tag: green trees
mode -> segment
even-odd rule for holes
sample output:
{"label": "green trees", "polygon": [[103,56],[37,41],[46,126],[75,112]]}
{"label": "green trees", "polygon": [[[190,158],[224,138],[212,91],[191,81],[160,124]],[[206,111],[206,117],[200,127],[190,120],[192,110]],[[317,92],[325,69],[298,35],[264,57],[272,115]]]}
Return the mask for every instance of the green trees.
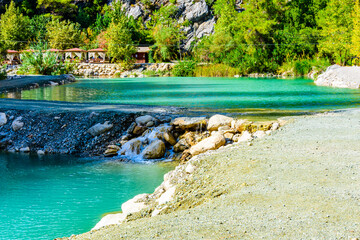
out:
{"label": "green trees", "polygon": [[46,28],[47,30],[46,37],[48,41],[51,48],[64,49],[72,48],[81,46],[83,42],[83,37],[82,37],[79,24],[68,21],[53,20],[47,24]]}
{"label": "green trees", "polygon": [[10,49],[18,50],[26,46],[27,42],[30,38],[31,34],[29,30],[29,18],[20,13],[19,9],[15,7],[15,3],[12,1],[6,8],[6,12],[1,15],[0,25],[1,29],[1,39],[3,40],[5,48]]}
{"label": "green trees", "polygon": [[[352,14],[353,24],[353,29],[351,39],[351,54],[356,57],[359,58],[360,58],[360,4],[359,0],[355,0],[355,2],[354,9]],[[357,59],[357,63],[359,64],[359,59]]]}

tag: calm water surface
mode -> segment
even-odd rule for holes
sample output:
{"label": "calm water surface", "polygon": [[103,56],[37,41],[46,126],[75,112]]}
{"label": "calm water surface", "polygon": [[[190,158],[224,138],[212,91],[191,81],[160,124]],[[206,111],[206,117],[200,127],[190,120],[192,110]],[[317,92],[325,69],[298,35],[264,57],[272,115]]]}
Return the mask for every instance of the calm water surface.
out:
{"label": "calm water surface", "polygon": [[137,164],[106,162],[97,162],[66,156],[47,156],[42,158],[22,154],[8,154],[0,153],[0,239],[50,239],[82,233],[90,230],[101,218],[104,213],[117,211],[121,210],[121,204],[137,194],[151,192],[162,182],[164,174],[174,168],[172,163],[143,164]]}
{"label": "calm water surface", "polygon": [[25,91],[15,94],[2,95],[2,97],[9,97],[22,99],[48,100],[78,102],[117,103],[128,104],[161,105],[208,109],[227,109],[231,110],[258,109],[301,110],[323,110],[358,106],[360,102],[360,90],[342,89],[315,86],[312,80],[306,79],[300,79],[230,78],[171,78],[103,79],[83,79],[73,84]]}

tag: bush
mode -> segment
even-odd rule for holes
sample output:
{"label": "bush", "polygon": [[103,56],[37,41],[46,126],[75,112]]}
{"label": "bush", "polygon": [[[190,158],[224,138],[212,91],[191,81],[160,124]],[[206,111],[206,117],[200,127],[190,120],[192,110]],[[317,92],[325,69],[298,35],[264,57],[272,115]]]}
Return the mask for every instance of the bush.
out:
{"label": "bush", "polygon": [[197,64],[193,61],[180,61],[179,63],[175,65],[172,71],[172,75],[174,76],[181,77],[190,77],[194,76],[194,72]]}
{"label": "bush", "polygon": [[306,59],[296,60],[288,62],[286,62],[278,69],[278,73],[280,74],[284,74],[288,76],[305,76],[312,72],[321,73],[319,72],[325,71],[327,67],[331,65],[330,61],[327,59],[321,58],[318,58],[314,59]]}
{"label": "bush", "polygon": [[3,65],[2,67],[1,65],[0,72],[0,80],[5,80],[7,77],[7,72],[6,71],[7,65]]}
{"label": "bush", "polygon": [[229,66],[225,64],[208,64],[210,65],[205,65],[199,66],[199,65],[195,68],[194,72],[194,76],[199,77],[232,77],[235,75],[240,75],[241,73],[239,69]]}

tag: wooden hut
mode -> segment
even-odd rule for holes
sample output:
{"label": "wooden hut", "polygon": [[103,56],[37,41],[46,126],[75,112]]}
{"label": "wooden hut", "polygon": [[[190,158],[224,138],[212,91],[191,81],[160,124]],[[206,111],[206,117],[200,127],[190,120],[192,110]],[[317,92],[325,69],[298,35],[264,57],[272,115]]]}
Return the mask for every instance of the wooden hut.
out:
{"label": "wooden hut", "polygon": [[99,62],[100,62],[104,63],[106,58],[106,50],[105,50],[101,48],[96,48],[98,49],[94,49],[88,50],[88,55],[89,61],[94,63]]}
{"label": "wooden hut", "polygon": [[7,50],[6,59],[7,60],[6,63],[11,65],[15,65],[20,63],[20,55],[18,51],[14,50]]}
{"label": "wooden hut", "polygon": [[65,60],[68,59],[71,61],[78,60],[80,60],[82,62],[86,60],[86,55],[87,51],[84,50],[79,48],[74,48],[70,49],[64,50],[65,54]]}
{"label": "wooden hut", "polygon": [[133,56],[136,60],[136,63],[147,63],[148,61],[148,54],[150,50],[150,48],[148,47],[139,47],[138,46],[137,51]]}

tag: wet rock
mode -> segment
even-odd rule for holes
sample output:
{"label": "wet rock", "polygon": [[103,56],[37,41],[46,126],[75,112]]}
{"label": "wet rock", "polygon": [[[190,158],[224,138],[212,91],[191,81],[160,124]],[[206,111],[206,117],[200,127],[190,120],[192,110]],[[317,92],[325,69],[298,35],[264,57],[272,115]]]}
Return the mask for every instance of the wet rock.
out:
{"label": "wet rock", "polygon": [[178,153],[181,152],[185,151],[186,149],[190,148],[190,143],[189,145],[185,139],[180,139],[174,146],[174,152]]}
{"label": "wet rock", "polygon": [[197,143],[195,139],[195,135],[197,135],[193,132],[187,132],[181,136],[180,135],[180,139],[185,139],[185,141],[186,141],[188,145],[192,146],[196,144]]}
{"label": "wet rock", "polygon": [[199,130],[206,126],[206,124],[207,122],[205,117],[181,117],[174,119],[171,123],[171,125],[182,130]]}
{"label": "wet rock", "polygon": [[218,130],[219,127],[224,126],[231,126],[231,122],[234,120],[233,118],[222,115],[213,115],[209,120],[207,128],[210,131],[214,131]]}
{"label": "wet rock", "polygon": [[10,142],[10,140],[8,139],[4,139],[0,140],[0,149],[5,149],[7,147]]}
{"label": "wet rock", "polygon": [[169,144],[173,146],[174,145],[176,144],[176,141],[174,137],[171,133],[171,132],[166,131],[163,135],[165,141],[169,143]]}
{"label": "wet rock", "polygon": [[136,125],[132,133],[137,136],[138,136],[144,133],[147,129],[147,127],[137,125],[137,127]]}
{"label": "wet rock", "polygon": [[15,131],[17,131],[23,128],[24,124],[21,120],[22,120],[22,117],[19,117],[15,119],[12,123],[12,129]]}
{"label": "wet rock", "polygon": [[88,130],[87,132],[91,134],[93,137],[94,135],[94,137],[104,133],[110,130],[113,126],[111,123],[110,125],[108,121],[107,121],[103,124],[101,124],[99,123],[93,126],[89,129]]}
{"label": "wet rock", "polygon": [[238,140],[238,142],[242,142],[251,141],[253,138],[250,132],[248,131],[244,131]]}
{"label": "wet rock", "polygon": [[122,204],[121,208],[123,213],[127,215],[133,213],[141,211],[142,209],[146,207],[144,201],[148,194],[140,194]]}
{"label": "wet rock", "polygon": [[101,228],[105,226],[116,224],[119,224],[125,221],[127,216],[127,215],[123,213],[120,213],[116,214],[109,214],[105,216],[96,224],[94,228],[90,229],[92,230],[96,230]]}
{"label": "wet rock", "polygon": [[139,154],[140,152],[141,147],[142,143],[139,139],[136,138],[129,141],[122,146],[120,154],[123,155],[130,155],[136,153],[134,154]]}
{"label": "wet rock", "polygon": [[30,152],[30,148],[28,147],[23,147],[19,149],[19,152],[26,152],[24,153]]}
{"label": "wet rock", "polygon": [[105,156],[108,157],[117,156],[118,154],[119,149],[120,151],[120,147],[116,145],[110,145],[106,147],[108,148],[107,149],[104,153]]}
{"label": "wet rock", "polygon": [[193,156],[200,154],[209,150],[213,150],[217,149],[222,146],[225,145],[226,141],[225,137],[220,133],[219,132],[203,140],[190,148],[190,154]]}
{"label": "wet rock", "polygon": [[[133,122],[129,127],[127,130],[128,135],[129,134],[132,134],[136,126],[137,126],[135,122]],[[126,140],[128,140],[127,138]]]}
{"label": "wet rock", "polygon": [[135,121],[138,124],[136,125],[142,126],[146,126],[147,124],[148,123],[152,121],[152,122],[156,122],[156,119],[153,117],[149,115],[144,115],[146,116],[141,116],[136,118]]}
{"label": "wet rock", "polygon": [[142,154],[145,159],[157,159],[162,158],[165,154],[165,145],[163,141],[159,140],[155,140],[142,151]]}
{"label": "wet rock", "polygon": [[6,124],[7,122],[7,118],[5,113],[1,112],[0,113],[0,127]]}

